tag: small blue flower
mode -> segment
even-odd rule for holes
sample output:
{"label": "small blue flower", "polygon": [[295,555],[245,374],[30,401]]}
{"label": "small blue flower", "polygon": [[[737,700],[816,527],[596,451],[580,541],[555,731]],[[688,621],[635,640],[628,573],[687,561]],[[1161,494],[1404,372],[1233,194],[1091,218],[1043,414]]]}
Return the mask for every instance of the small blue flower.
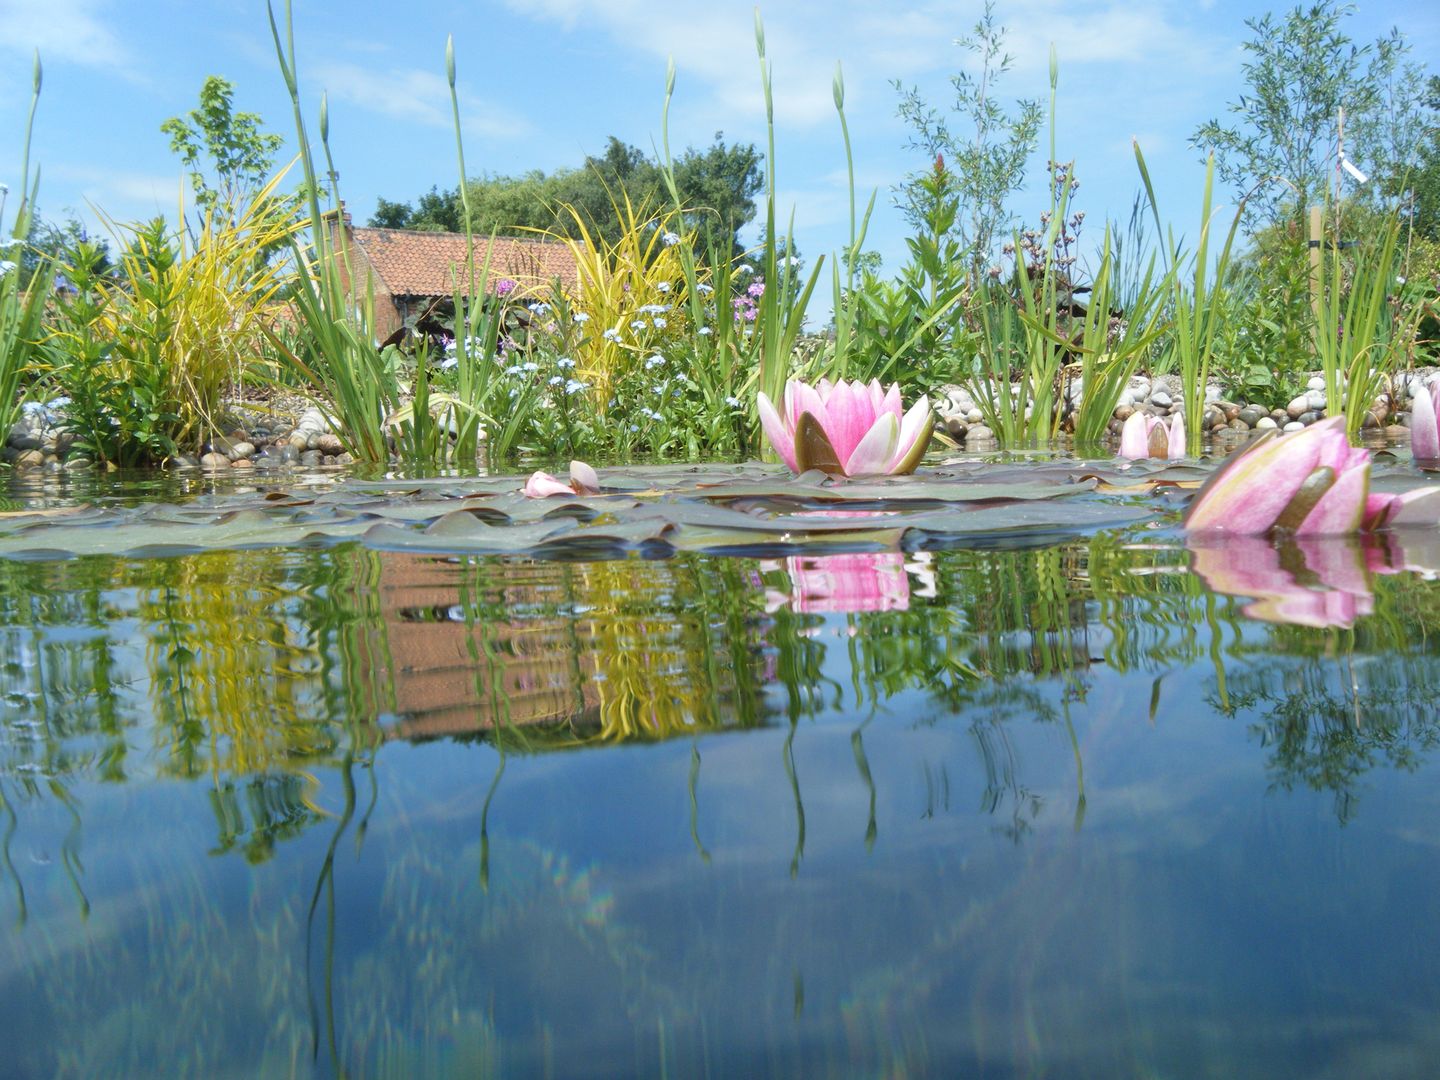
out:
{"label": "small blue flower", "polygon": [[727,396],[725,399],[726,404],[737,409],[741,407],[741,400],[734,396]]}
{"label": "small blue flower", "polygon": [[657,283],[656,287],[659,292],[664,293],[669,293],[671,290],[671,283],[664,281]]}
{"label": "small blue flower", "polygon": [[653,319],[652,324],[656,329],[661,329],[667,326],[667,320],[658,316]]}
{"label": "small blue flower", "polygon": [[588,388],[590,384],[580,380],[570,379],[565,384],[565,392],[568,394],[574,394]]}
{"label": "small blue flower", "polygon": [[562,357],[557,360],[556,366],[562,370],[569,370],[576,368],[576,361],[567,357]]}
{"label": "small blue flower", "polygon": [[660,354],[655,354],[646,360],[644,365],[648,370],[652,370],[664,364],[665,360],[664,356]]}
{"label": "small blue flower", "polygon": [[712,334],[712,329],[707,326],[701,326],[697,332],[699,336],[708,336]]}
{"label": "small blue flower", "polygon": [[530,312],[537,314],[547,314],[550,310],[550,305],[546,303],[536,301],[526,305]]}
{"label": "small blue flower", "polygon": [[663,233],[661,238],[664,245],[668,247],[673,246],[679,243],[681,239],[679,235],[673,232],[667,232]]}
{"label": "small blue flower", "polygon": [[635,330],[641,330],[645,329],[647,324],[640,320],[635,320],[630,323],[630,329]]}
{"label": "small blue flower", "polygon": [[710,295],[714,290],[712,286],[705,282],[701,282],[696,284],[696,290],[702,295]]}
{"label": "small blue flower", "polygon": [[611,328],[604,331],[602,337],[606,340],[613,342],[617,342],[621,341],[620,332],[616,329]]}
{"label": "small blue flower", "polygon": [[521,370],[528,373],[533,373],[537,371],[539,366],[538,364],[532,361],[528,361],[521,365]]}
{"label": "small blue flower", "polygon": [[582,324],[588,322],[590,318],[590,314],[583,312],[576,312],[573,316],[573,321],[578,324]]}
{"label": "small blue flower", "polygon": [[549,378],[547,383],[552,386],[560,385],[566,381],[562,376],[557,375]]}

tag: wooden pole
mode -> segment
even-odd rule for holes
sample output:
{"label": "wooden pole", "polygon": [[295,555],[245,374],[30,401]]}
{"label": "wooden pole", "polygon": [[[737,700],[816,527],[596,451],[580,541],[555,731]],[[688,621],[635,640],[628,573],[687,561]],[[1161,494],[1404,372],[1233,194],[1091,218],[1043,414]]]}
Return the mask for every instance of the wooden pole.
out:
{"label": "wooden pole", "polygon": [[1319,206],[1311,206],[1309,213],[1309,236],[1308,240],[1309,258],[1309,281],[1312,311],[1318,325],[1321,314],[1323,208]]}

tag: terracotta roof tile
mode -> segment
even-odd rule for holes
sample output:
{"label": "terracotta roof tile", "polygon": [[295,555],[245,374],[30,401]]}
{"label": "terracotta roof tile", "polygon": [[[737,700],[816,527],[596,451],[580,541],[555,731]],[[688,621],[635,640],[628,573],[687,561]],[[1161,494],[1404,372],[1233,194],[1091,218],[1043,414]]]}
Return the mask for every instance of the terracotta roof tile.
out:
{"label": "terracotta roof tile", "polygon": [[[378,275],[394,296],[434,297],[452,295],[455,272],[463,272],[466,254],[466,239],[463,234],[368,228],[352,228],[353,241],[364,251]],[[515,280],[523,292],[548,290],[554,277],[571,286],[578,281],[578,270],[571,250],[561,242],[537,239],[497,237],[493,242],[487,291],[493,294],[500,279]],[[475,256],[477,272],[482,265],[488,237],[475,237]]]}

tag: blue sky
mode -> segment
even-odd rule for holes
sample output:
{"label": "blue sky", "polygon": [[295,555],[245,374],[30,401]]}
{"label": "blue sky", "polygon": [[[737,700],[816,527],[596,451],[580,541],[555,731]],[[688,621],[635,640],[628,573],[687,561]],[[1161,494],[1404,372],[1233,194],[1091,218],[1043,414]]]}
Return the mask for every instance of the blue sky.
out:
{"label": "blue sky", "polygon": [[[358,222],[372,213],[377,196],[408,201],[434,184],[454,186],[457,171],[443,60],[447,32],[455,37],[469,169],[507,173],[577,165],[612,135],[648,149],[658,141],[667,57],[673,56],[678,72],[671,144],[708,145],[714,133],[763,145],[764,120],[752,26],[753,4],[723,0],[412,0],[404,5],[328,0],[294,0],[301,86],[312,126],[322,88],[329,91],[332,138],[343,193]],[[44,168],[40,204],[44,216],[93,219],[92,205],[119,222],[175,212],[182,173],[159,124],[193,107],[204,76],[218,72],[236,84],[236,107],[260,113],[294,152],[290,113],[261,0],[0,0],[0,179],[16,187],[32,51],[39,47],[46,70],[32,153]],[[1148,158],[1165,214],[1181,230],[1194,229],[1204,171],[1187,137],[1207,117],[1220,114],[1241,89],[1243,20],[1267,7],[1214,0],[1138,4],[1084,0],[1000,0],[996,9],[1016,64],[999,88],[1005,98],[1046,95],[1049,46],[1059,53],[1058,155],[1075,160],[1091,237],[1107,215],[1125,219],[1138,184],[1130,140],[1138,139]],[[798,246],[808,260],[841,247],[846,233],[845,159],[830,90],[835,61],[843,62],[861,202],[880,188],[870,242],[893,271],[903,260],[905,227],[889,189],[924,160],[908,150],[890,79],[918,85],[935,105],[951,101],[948,77],[969,55],[953,43],[979,19],[984,0],[887,6],[843,0],[762,4],[776,88],[777,160],[782,213],[794,205]],[[1352,38],[1366,41],[1398,25],[1421,60],[1440,51],[1440,15],[1430,4],[1362,1],[1345,25]],[[1014,207],[1032,219],[1047,201],[1034,179],[1046,156],[1043,148]]]}

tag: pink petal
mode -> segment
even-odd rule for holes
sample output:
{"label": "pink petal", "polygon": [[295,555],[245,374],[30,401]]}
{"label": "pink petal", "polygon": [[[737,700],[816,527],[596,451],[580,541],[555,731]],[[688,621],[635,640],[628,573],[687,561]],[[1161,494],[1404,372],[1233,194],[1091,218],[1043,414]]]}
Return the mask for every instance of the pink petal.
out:
{"label": "pink petal", "polygon": [[1411,417],[1411,446],[1413,459],[1426,461],[1440,459],[1440,426],[1437,426],[1437,410],[1431,394],[1422,389],[1414,398]]}
{"label": "pink petal", "polygon": [[[782,421],[767,395],[761,391],[757,396],[757,406],[763,430],[770,444],[792,472],[798,472],[794,446],[793,425],[788,426]],[[790,389],[787,385],[786,395],[787,399],[791,396]]]}
{"label": "pink petal", "polygon": [[877,415],[883,412],[893,413],[897,418],[901,417],[904,411],[899,383],[892,383],[884,395],[881,403],[877,408]]}
{"label": "pink petal", "polygon": [[899,434],[899,425],[893,415],[887,413],[876,421],[859,443],[846,461],[845,468],[847,476],[884,475],[894,456]]}
{"label": "pink petal", "polygon": [[1190,531],[1222,531],[1245,535],[1260,535],[1269,530],[1316,467],[1321,450],[1327,445],[1337,425],[1343,425],[1343,416],[1320,421],[1299,432],[1256,443],[1230,459],[1212,477],[1192,503],[1183,523]]}
{"label": "pink petal", "polygon": [[543,498],[558,495],[574,495],[575,491],[567,484],[563,483],[550,474],[543,471],[536,471],[526,482],[522,490],[525,496],[535,498]]}
{"label": "pink petal", "polygon": [[1119,452],[1122,457],[1134,460],[1149,458],[1147,415],[1142,412],[1136,411],[1125,420],[1122,426]]}
{"label": "pink petal", "polygon": [[1187,450],[1186,432],[1183,415],[1177,412],[1171,417],[1169,431],[1169,457],[1171,460],[1185,458]]}
{"label": "pink petal", "polygon": [[1391,510],[1383,522],[1388,526],[1435,526],[1440,520],[1440,487],[1431,486],[1406,492],[1402,495],[1391,496]]}
{"label": "pink petal", "polygon": [[[916,441],[928,427],[931,410],[927,395],[922,395],[904,415],[900,422],[896,450],[886,469],[887,474],[893,474],[914,448]],[[881,415],[894,415],[888,411]]]}
{"label": "pink petal", "polygon": [[574,492],[581,495],[599,494],[600,486],[597,473],[593,467],[583,461],[571,460],[569,468],[571,486]]}
{"label": "pink petal", "polygon": [[841,463],[847,461],[861,441],[873,427],[875,416],[865,384],[840,382],[826,404],[829,418],[820,418],[827,435]]}
{"label": "pink petal", "polygon": [[1340,475],[1330,489],[1324,493],[1296,530],[1296,537],[1317,536],[1342,536],[1358,531],[1364,519],[1369,487],[1369,464],[1349,469]]}

